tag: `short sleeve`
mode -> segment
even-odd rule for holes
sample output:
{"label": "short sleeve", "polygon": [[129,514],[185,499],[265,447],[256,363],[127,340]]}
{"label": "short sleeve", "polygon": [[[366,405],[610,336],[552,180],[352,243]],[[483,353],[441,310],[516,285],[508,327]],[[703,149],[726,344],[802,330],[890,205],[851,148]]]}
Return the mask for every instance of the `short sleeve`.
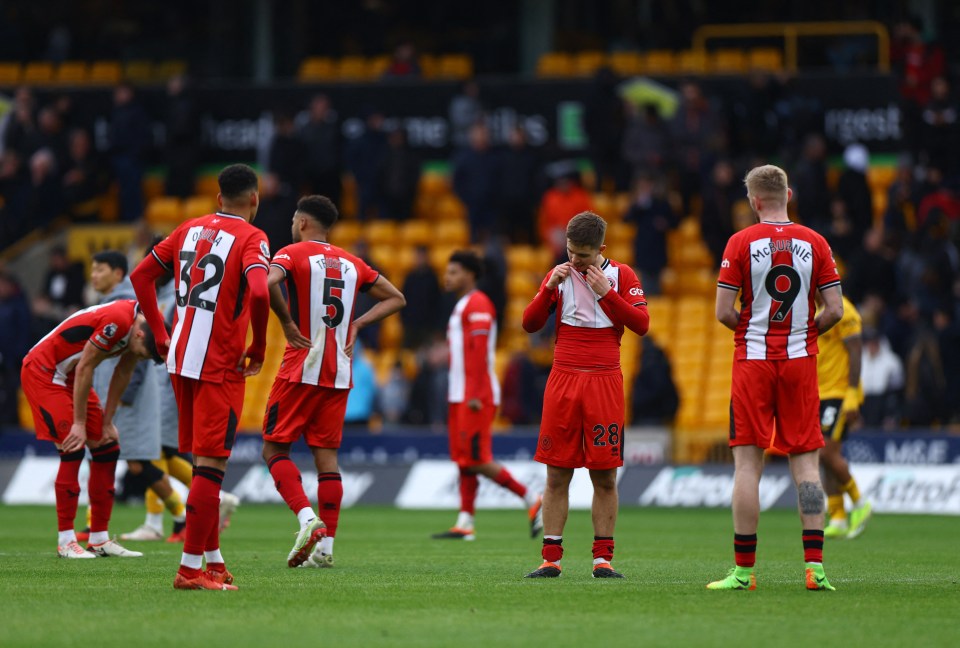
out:
{"label": "short sleeve", "polygon": [[244,274],[254,268],[259,267],[268,272],[270,263],[271,263],[269,245],[266,237],[261,230],[256,230],[250,236],[243,252],[242,264]]}
{"label": "short sleeve", "polygon": [[489,334],[495,319],[495,312],[492,303],[486,298],[474,296],[467,308],[463,311],[462,320],[464,332],[468,335]]}
{"label": "short sleeve", "polygon": [[736,291],[740,290],[743,284],[742,265],[739,258],[740,250],[740,239],[736,236],[732,236],[728,242],[725,248],[720,266],[718,282],[718,287]]}
{"label": "short sleeve", "polygon": [[626,301],[634,307],[647,304],[644,292],[640,281],[636,274],[630,266],[621,264],[619,266],[620,272],[619,295]]}
{"label": "short sleeve", "polygon": [[[132,326],[133,320],[129,313],[125,313],[116,308],[110,308],[92,334],[89,340],[92,344],[104,352],[111,353],[126,345],[125,341]],[[118,302],[119,306],[125,302]]]}
{"label": "short sleeve", "polygon": [[294,270],[294,264],[292,256],[292,246],[287,246],[282,248],[275,254],[270,262],[271,266],[276,267],[283,271],[285,276],[287,276]]}
{"label": "short sleeve", "polygon": [[178,241],[180,241],[181,227],[178,228],[152,248],[151,254],[158,263],[168,272],[174,272],[174,262],[179,248]]}
{"label": "short sleeve", "polygon": [[820,236],[817,242],[816,266],[814,270],[816,274],[815,281],[817,287],[821,290],[840,285],[840,279],[835,260],[833,256],[832,251],[825,239]]}
{"label": "short sleeve", "polygon": [[358,275],[358,281],[359,289],[362,293],[368,291],[378,279],[380,275],[379,271],[375,270],[359,257],[355,259],[355,264]]}

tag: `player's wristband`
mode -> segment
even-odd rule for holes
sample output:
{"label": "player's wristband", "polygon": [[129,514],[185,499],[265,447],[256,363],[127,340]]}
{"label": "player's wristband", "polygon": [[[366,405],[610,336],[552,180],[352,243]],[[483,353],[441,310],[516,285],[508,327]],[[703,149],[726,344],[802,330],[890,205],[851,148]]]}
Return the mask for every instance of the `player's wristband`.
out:
{"label": "player's wristband", "polygon": [[860,393],[858,387],[848,387],[842,402],[841,410],[845,412],[858,410],[860,405]]}

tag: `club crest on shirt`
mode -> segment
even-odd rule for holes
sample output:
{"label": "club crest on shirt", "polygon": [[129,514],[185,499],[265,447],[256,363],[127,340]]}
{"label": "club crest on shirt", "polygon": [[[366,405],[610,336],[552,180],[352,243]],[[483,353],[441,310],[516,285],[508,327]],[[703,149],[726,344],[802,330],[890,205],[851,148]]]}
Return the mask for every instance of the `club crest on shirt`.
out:
{"label": "club crest on shirt", "polygon": [[110,323],[104,327],[103,332],[104,337],[108,339],[113,338],[117,331],[118,327],[115,323]]}

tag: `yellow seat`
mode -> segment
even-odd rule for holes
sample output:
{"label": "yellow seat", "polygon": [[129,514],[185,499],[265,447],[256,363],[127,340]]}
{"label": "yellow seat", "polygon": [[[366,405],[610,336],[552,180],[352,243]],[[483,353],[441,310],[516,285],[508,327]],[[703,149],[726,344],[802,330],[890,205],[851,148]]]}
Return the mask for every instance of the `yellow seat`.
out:
{"label": "yellow seat", "polygon": [[90,66],[89,77],[89,82],[93,84],[101,84],[108,85],[120,83],[121,77],[121,67],[119,61],[107,60],[96,61]]}
{"label": "yellow seat", "polygon": [[435,217],[439,220],[451,220],[456,221],[465,220],[467,217],[466,207],[458,198],[451,194],[442,196],[436,203]]}
{"label": "yellow seat", "polygon": [[559,78],[573,76],[575,72],[575,68],[573,59],[569,54],[558,52],[546,52],[539,58],[536,72],[538,77],[547,78]]}
{"label": "yellow seat", "polygon": [[881,191],[886,192],[890,186],[896,179],[897,171],[896,167],[890,166],[874,166],[869,168],[866,173],[868,184],[873,191]]}
{"label": "yellow seat", "polygon": [[55,75],[55,82],[62,84],[70,84],[74,85],[86,82],[88,77],[88,63],[81,61],[65,61],[57,67]]}
{"label": "yellow seat", "polygon": [[359,221],[353,220],[338,220],[332,231],[331,238],[331,242],[340,247],[347,248],[353,245],[359,239],[363,236],[362,225]]}
{"label": "yellow seat", "polygon": [[163,196],[155,198],[148,202],[145,216],[146,222],[152,225],[179,224],[183,219],[183,207],[181,201],[177,198]]}
{"label": "yellow seat", "polygon": [[160,62],[156,65],[155,72],[156,77],[161,80],[166,80],[173,77],[183,75],[187,72],[187,65],[186,61],[178,59],[171,59]]}
{"label": "yellow seat", "polygon": [[469,244],[469,228],[464,220],[453,220],[449,221],[440,221],[433,226],[433,237],[436,242],[445,245],[465,246]]}
{"label": "yellow seat", "polygon": [[381,349],[400,349],[403,338],[403,329],[401,317],[396,316],[385,318],[382,322],[380,330],[379,339]]}
{"label": "yellow seat", "polygon": [[49,83],[53,80],[54,72],[53,66],[50,62],[42,61],[33,61],[26,64],[23,69],[22,82],[26,84],[44,84]]}
{"label": "yellow seat", "polygon": [[337,75],[335,66],[331,58],[324,57],[310,57],[301,61],[297,76],[298,81],[302,82],[325,81],[335,79]]}
{"label": "yellow seat", "polygon": [[748,54],[748,64],[750,69],[773,72],[777,72],[783,70],[783,55],[780,49],[774,48],[761,48],[752,48]]}
{"label": "yellow seat", "polygon": [[508,273],[521,272],[528,272],[535,271],[538,264],[538,260],[533,247],[525,245],[511,245],[507,249],[505,254],[508,268]]}
{"label": "yellow seat", "polygon": [[86,225],[82,226],[73,226],[68,229],[67,240],[67,252],[68,258],[89,264],[91,257],[97,252],[108,249],[121,250],[128,248],[132,243],[135,237],[135,227],[131,225]]}
{"label": "yellow seat", "polygon": [[611,214],[611,220],[618,221],[623,219],[629,209],[631,199],[629,193],[625,192],[620,192],[615,194],[613,200],[613,210]]}
{"label": "yellow seat", "polygon": [[473,61],[468,55],[462,54],[449,54],[440,56],[438,63],[438,67],[436,76],[440,78],[453,79],[467,79],[473,76]]}
{"label": "yellow seat", "polygon": [[35,429],[32,411],[29,402],[28,402],[22,389],[18,389],[18,416],[20,424],[20,427],[26,430],[33,430]]}
{"label": "yellow seat", "polygon": [[165,182],[163,177],[159,175],[151,173],[144,176],[141,183],[141,187],[144,201],[148,203],[153,199],[164,196],[165,186]]}
{"label": "yellow seat", "polygon": [[711,59],[710,66],[713,71],[720,74],[740,74],[747,71],[747,58],[741,50],[728,48],[715,50],[711,55]]}
{"label": "yellow seat", "polygon": [[383,76],[390,65],[390,59],[388,56],[382,55],[367,59],[366,64],[366,78],[371,79],[377,79]]}
{"label": "yellow seat", "polygon": [[636,236],[636,226],[631,224],[614,222],[609,224],[606,235],[606,243],[609,245],[632,245]]}
{"label": "yellow seat", "polygon": [[402,244],[409,246],[428,246],[435,238],[435,234],[434,229],[429,222],[418,220],[411,220],[402,224],[400,228],[400,240]]}
{"label": "yellow seat", "polygon": [[396,224],[391,221],[378,221],[368,222],[364,227],[364,237],[368,244],[372,247],[376,245],[384,245],[396,246],[398,243],[398,233]]}
{"label": "yellow seat", "polygon": [[445,270],[451,256],[458,248],[457,246],[445,245],[434,245],[429,251],[430,265],[438,275],[442,276]]}
{"label": "yellow seat", "polygon": [[638,75],[643,72],[643,60],[640,54],[634,51],[629,51],[625,52],[615,52],[609,55],[609,63],[612,70],[620,76],[624,77]]}
{"label": "yellow seat", "polygon": [[438,196],[452,193],[450,178],[446,175],[434,172],[426,172],[421,175],[418,186],[418,193]]}
{"label": "yellow seat", "polygon": [[219,192],[219,188],[218,179],[216,174],[205,174],[201,175],[198,175],[195,182],[194,195],[209,195],[215,199]]}
{"label": "yellow seat", "polygon": [[0,63],[0,86],[12,86],[21,82],[22,74],[22,66],[18,63],[3,62],[5,63]]}
{"label": "yellow seat", "polygon": [[605,255],[622,264],[633,266],[635,261],[634,256],[634,248],[632,243],[616,242],[608,245]]}
{"label": "yellow seat", "polygon": [[664,75],[673,74],[676,70],[676,58],[674,52],[669,50],[651,50],[643,55],[643,68],[645,73],[656,75]]}
{"label": "yellow seat", "polygon": [[532,299],[539,289],[540,283],[532,273],[528,272],[510,272],[507,274],[506,287],[507,294],[509,298],[527,299]]}
{"label": "yellow seat", "polygon": [[703,50],[686,50],[679,53],[676,67],[677,71],[688,74],[705,74],[708,70],[708,58],[707,53]]}
{"label": "yellow seat", "polygon": [[351,81],[359,81],[367,79],[368,67],[365,59],[360,56],[345,56],[338,61],[336,67],[337,77],[342,80]]}
{"label": "yellow seat", "polygon": [[183,205],[183,214],[184,220],[196,218],[217,212],[217,204],[214,197],[207,195],[195,195],[184,200]]}
{"label": "yellow seat", "polygon": [[609,222],[614,209],[614,203],[613,199],[610,195],[603,192],[597,192],[592,195],[591,200],[595,212]]}
{"label": "yellow seat", "polygon": [[575,54],[573,58],[574,74],[581,76],[591,76],[606,63],[606,56],[604,52],[600,51],[586,51]]}
{"label": "yellow seat", "polygon": [[123,67],[123,77],[126,81],[139,84],[152,82],[154,73],[153,62],[146,60],[133,60],[125,63]]}

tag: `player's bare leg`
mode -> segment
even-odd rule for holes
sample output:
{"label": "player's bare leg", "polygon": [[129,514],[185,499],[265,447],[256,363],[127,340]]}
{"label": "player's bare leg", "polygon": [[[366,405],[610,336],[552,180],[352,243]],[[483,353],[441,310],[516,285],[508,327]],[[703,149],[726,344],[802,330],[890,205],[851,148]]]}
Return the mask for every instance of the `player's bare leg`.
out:
{"label": "player's bare leg", "polygon": [[573,468],[565,468],[547,465],[547,477],[542,506],[544,529],[542,556],[544,561],[538,569],[526,575],[527,578],[558,577],[561,572],[559,563],[563,554],[562,535],[568,515],[569,505],[569,486],[574,472]]}
{"label": "player's bare leg", "polygon": [[810,452],[790,455],[789,462],[791,471],[798,493],[798,507],[803,528],[802,535],[804,550],[806,588],[812,590],[834,590],[825,577],[822,563],[823,559],[824,517],[825,504],[823,488],[820,481],[819,460],[819,451],[815,450]]}
{"label": "player's bare leg", "polygon": [[734,486],[732,496],[732,510],[734,525],[734,543],[735,565],[724,578],[707,584],[707,589],[718,590],[756,590],[756,581],[753,571],[755,563],[760,506],[759,497],[759,484],[763,469],[764,453],[760,447],[743,445],[731,447],[735,465]]}
{"label": "player's bare leg", "polygon": [[593,554],[593,578],[623,578],[622,574],[614,570],[609,563],[613,559],[614,545],[614,533],[619,504],[616,478],[617,468],[603,470],[593,470],[589,471],[594,490],[592,502],[592,518],[594,531]]}
{"label": "player's bare leg", "polygon": [[306,563],[323,533],[323,524],[311,507],[302,484],[302,477],[298,468],[290,458],[290,444],[264,440],[262,455],[274,480],[276,489],[298,520],[299,526],[293,547],[288,555],[287,563],[289,567],[298,567]]}

